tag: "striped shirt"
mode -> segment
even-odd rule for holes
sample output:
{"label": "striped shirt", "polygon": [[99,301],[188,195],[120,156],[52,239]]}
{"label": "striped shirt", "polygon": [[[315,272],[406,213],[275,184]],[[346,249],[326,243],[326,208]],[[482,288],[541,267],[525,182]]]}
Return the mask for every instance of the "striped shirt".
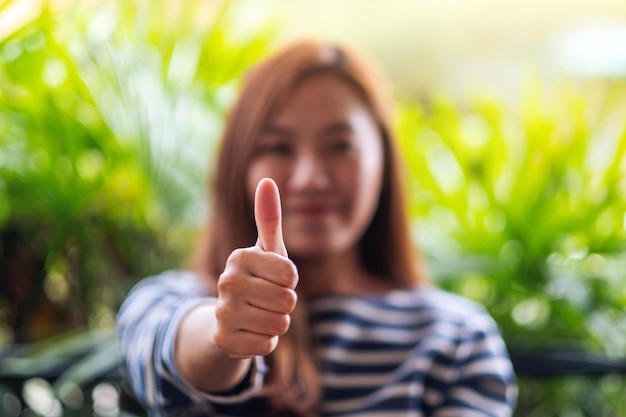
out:
{"label": "striped shirt", "polygon": [[[512,415],[517,396],[516,380],[506,347],[493,320],[482,307],[464,298],[436,289],[394,290],[379,296],[326,295],[313,297],[307,300],[323,392],[320,408],[323,416],[402,417],[499,417]],[[181,317],[199,303],[215,302],[215,298],[204,295],[197,277],[189,272],[171,271],[142,281],[129,294],[118,315],[118,327],[126,362],[127,378],[138,399],[153,416],[253,416],[258,413],[256,395],[261,388],[267,370],[263,357],[256,357],[251,370],[243,383],[232,392],[215,395],[196,389],[181,376],[174,363],[174,340]]]}

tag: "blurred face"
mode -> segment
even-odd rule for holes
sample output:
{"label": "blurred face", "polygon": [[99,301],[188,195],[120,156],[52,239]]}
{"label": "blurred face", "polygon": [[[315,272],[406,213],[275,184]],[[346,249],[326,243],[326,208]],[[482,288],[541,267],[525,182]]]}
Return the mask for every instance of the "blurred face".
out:
{"label": "blurred face", "polygon": [[383,173],[383,152],[381,135],[369,111],[357,93],[349,84],[330,74],[321,74],[310,77],[297,87],[268,122],[257,142],[257,147],[247,175],[247,188],[252,202],[258,180],[270,176],[277,184],[281,194],[283,221],[283,236],[290,256],[296,258],[314,258],[339,254],[355,249],[360,239],[370,223],[377,208]]}

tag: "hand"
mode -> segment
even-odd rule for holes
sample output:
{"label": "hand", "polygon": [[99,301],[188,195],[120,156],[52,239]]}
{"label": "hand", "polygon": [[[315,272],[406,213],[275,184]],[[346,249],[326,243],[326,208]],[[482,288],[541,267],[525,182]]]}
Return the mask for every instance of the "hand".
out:
{"label": "hand", "polygon": [[228,258],[224,272],[220,276],[218,282],[218,299],[215,312],[217,321],[213,334],[213,339],[216,345],[232,358],[244,358],[271,353],[277,346],[279,337],[288,330],[290,322],[290,314],[295,307],[297,299],[295,289],[298,279],[296,266],[288,258],[282,235],[280,198],[278,189],[273,180],[265,178],[261,180],[257,186],[255,195],[254,210],[258,233],[256,246],[234,250]]}

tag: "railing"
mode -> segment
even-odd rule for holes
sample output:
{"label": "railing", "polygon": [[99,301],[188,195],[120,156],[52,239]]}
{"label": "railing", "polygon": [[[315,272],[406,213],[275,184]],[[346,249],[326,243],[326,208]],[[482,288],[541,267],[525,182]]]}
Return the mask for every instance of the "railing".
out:
{"label": "railing", "polygon": [[[5,349],[0,355],[0,416],[21,416],[24,409],[29,408],[44,416],[84,416],[87,410],[92,414],[118,416],[144,416],[145,412],[125,387],[121,371],[121,358],[116,338],[113,332],[80,332],[70,337],[44,345],[38,344]],[[573,375],[598,376],[613,374],[626,375],[626,362],[613,360],[582,352],[548,350],[519,353],[512,353],[511,357],[517,374],[521,378],[543,379]]]}
{"label": "railing", "polygon": [[514,353],[510,355],[515,369],[518,375],[537,377],[558,376],[578,374],[591,375],[626,374],[626,362],[614,360],[583,352],[567,351],[547,350],[522,353]]}

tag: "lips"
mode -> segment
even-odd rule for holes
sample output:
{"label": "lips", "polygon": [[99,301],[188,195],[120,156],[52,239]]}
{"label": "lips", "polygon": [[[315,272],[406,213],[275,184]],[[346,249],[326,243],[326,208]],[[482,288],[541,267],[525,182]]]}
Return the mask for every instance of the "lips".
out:
{"label": "lips", "polygon": [[316,203],[303,203],[299,204],[288,205],[284,210],[285,214],[288,215],[308,217],[321,217],[332,213],[336,211],[336,207],[330,204]]}

